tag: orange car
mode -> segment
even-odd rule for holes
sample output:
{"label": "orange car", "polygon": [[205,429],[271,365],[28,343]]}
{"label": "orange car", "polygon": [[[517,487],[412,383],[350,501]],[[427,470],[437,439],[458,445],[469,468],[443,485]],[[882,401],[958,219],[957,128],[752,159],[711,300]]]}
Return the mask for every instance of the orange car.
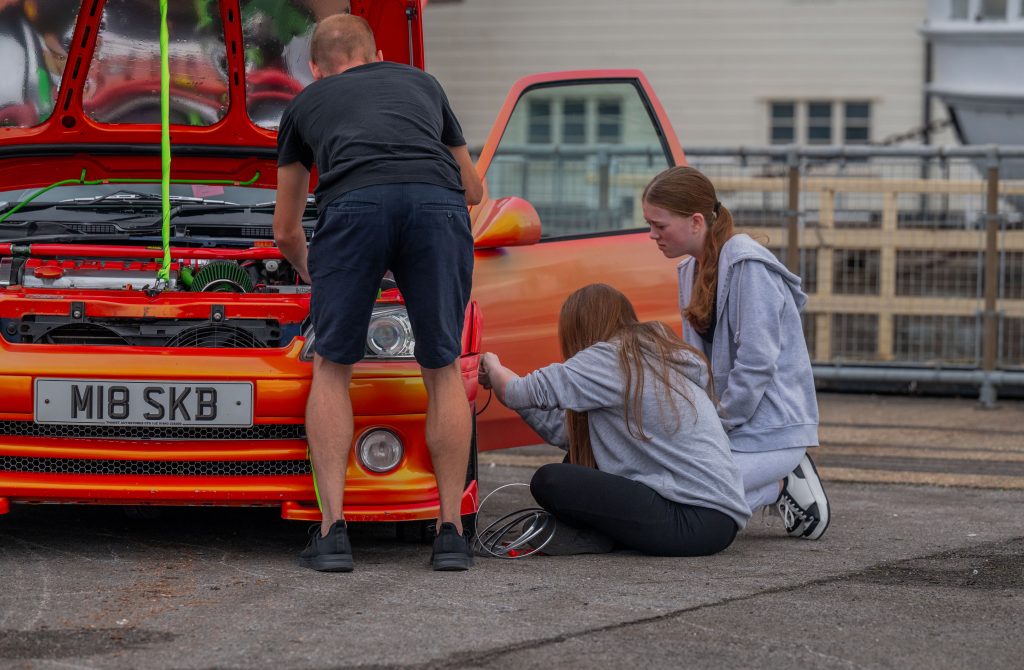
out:
{"label": "orange car", "polygon": [[[278,17],[259,15],[260,2],[222,0],[214,14],[201,16],[201,3],[181,4],[171,37],[172,105],[182,104],[172,129],[171,246],[166,264],[160,242],[160,130],[153,106],[92,90],[125,63],[101,49],[141,48],[152,59],[160,52],[148,27],[143,35],[108,34],[140,24],[114,12],[151,11],[150,3],[90,0],[72,20],[66,70],[54,73],[49,107],[28,96],[20,103],[38,117],[0,130],[0,457],[0,514],[12,503],[67,503],[279,506],[285,519],[319,519],[302,422],[310,377],[309,292],[273,245],[271,227],[276,171],[275,114],[298,88],[284,56],[309,33],[260,31],[261,20],[279,29]],[[558,359],[555,325],[559,304],[574,287],[606,280],[625,290],[645,317],[676,320],[673,271],[646,237],[637,195],[652,174],[684,159],[678,143],[644,76],[632,70],[540,75],[520,81],[510,95],[478,163],[490,196],[471,213],[477,245],[474,298],[466,314],[462,363],[468,402],[484,408],[475,386],[479,352],[490,349],[522,372]],[[425,396],[401,295],[385,281],[367,338],[366,359],[355,368],[352,393],[357,428],[346,482],[345,515],[351,521],[425,521],[437,517],[438,497],[423,434]],[[387,57],[423,67],[421,8],[416,0],[391,3],[352,2],[353,11],[367,16]],[[476,510],[476,450],[536,443],[539,439],[513,415],[491,402],[481,414],[462,503],[464,516]],[[117,89],[132,97],[153,86],[120,70]],[[292,9],[312,27],[305,3],[295,0]],[[196,66],[203,53],[216,60],[217,68]],[[306,230],[316,222],[311,206]]]}

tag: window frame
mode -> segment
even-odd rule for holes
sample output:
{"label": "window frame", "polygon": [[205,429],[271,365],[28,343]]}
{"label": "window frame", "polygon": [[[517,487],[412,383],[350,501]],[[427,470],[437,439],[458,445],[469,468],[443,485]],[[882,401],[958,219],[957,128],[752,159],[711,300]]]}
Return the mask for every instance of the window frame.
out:
{"label": "window frame", "polygon": [[[596,144],[622,144],[624,136],[624,122],[623,99],[619,97],[598,98],[593,101],[594,111],[594,139]],[[604,127],[610,124],[614,124],[614,136],[611,140],[606,139],[602,132]],[[613,115],[601,108],[606,105],[615,105],[618,109]]]}
{"label": "window frame", "polygon": [[[773,145],[783,145],[795,143],[797,135],[797,121],[800,102],[796,100],[771,100],[769,103],[769,143]],[[790,137],[788,141],[776,138],[776,131],[788,127],[783,123],[778,123],[779,120],[784,120],[789,119],[788,128],[790,132]],[[788,117],[776,114],[777,109],[787,106],[790,106],[792,114]]]}
{"label": "window frame", "polygon": [[[530,84],[520,92],[509,115],[510,120],[523,98],[534,91],[546,89],[559,89],[569,91],[578,86],[593,86],[603,84],[627,85],[634,89],[656,136],[667,167],[672,167],[677,165],[668,141],[668,136],[661,124],[650,97],[639,79],[634,78],[602,77],[560,80]],[[592,238],[642,233],[649,228],[645,225],[628,228],[543,237],[536,244],[542,244]],[[511,125],[507,123],[498,139],[492,157],[487,166],[487,172],[493,163],[493,158],[500,153],[501,145]]]}
{"label": "window frame", "polygon": [[[561,120],[561,143],[575,145],[586,145],[590,135],[588,125],[589,115],[587,102],[585,98],[564,97],[560,99],[561,112],[560,116]],[[571,117],[567,110],[569,104],[581,106],[578,115],[574,112]],[[574,126],[578,125],[579,133],[578,140],[569,131],[570,120]],[[569,137],[574,137],[570,142]]]}
{"label": "window frame", "polygon": [[[806,123],[804,136],[808,145],[829,145],[833,143],[835,135],[834,132],[834,111],[835,105],[834,101],[828,100],[810,100],[805,103],[807,124]],[[815,116],[811,111],[816,107],[826,107],[828,112],[827,116]],[[813,137],[813,131],[823,129],[827,130],[827,137],[822,139]]]}
{"label": "window frame", "polygon": [[[872,116],[872,102],[869,100],[842,100],[843,108],[843,129],[842,136],[844,145],[867,145],[871,143]],[[863,105],[866,109],[866,113],[863,117],[850,115],[850,107],[859,105]],[[850,140],[850,130],[864,130],[864,139]]]}
{"label": "window frame", "polygon": [[[526,144],[537,145],[549,145],[554,143],[554,126],[553,122],[554,116],[553,112],[554,104],[554,99],[550,98],[542,98],[528,101],[526,137]],[[545,127],[546,125],[546,139],[536,138],[535,133],[539,118]],[[547,107],[546,113],[540,114],[535,113],[536,109],[543,105]]]}
{"label": "window frame", "polygon": [[[767,100],[767,118],[768,145],[783,146],[797,143],[797,138],[802,138],[807,145],[867,145],[872,143],[873,109],[875,101],[870,99],[826,99],[820,98],[798,99],[777,98]],[[812,134],[816,128],[825,128],[827,122],[829,141],[813,138]],[[812,107],[828,105],[829,109],[829,116],[812,116]],[[863,105],[867,111],[865,116],[850,116],[849,107]],[[778,130],[790,130],[792,139],[788,140],[777,138]],[[776,113],[787,106],[792,106],[792,117],[784,116]],[[864,139],[849,139],[849,131],[859,132],[863,130]]]}

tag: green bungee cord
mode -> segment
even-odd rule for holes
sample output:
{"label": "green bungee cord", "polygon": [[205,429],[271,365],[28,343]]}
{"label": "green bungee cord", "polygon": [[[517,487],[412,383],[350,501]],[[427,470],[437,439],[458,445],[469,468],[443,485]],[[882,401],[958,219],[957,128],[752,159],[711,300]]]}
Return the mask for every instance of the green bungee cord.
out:
{"label": "green bungee cord", "polygon": [[160,21],[161,83],[160,110],[161,116],[161,166],[162,236],[163,262],[157,276],[158,284],[165,286],[169,284],[171,259],[170,254],[170,204],[169,199],[171,156],[170,151],[169,114],[170,83],[167,14],[167,0],[160,0]]}

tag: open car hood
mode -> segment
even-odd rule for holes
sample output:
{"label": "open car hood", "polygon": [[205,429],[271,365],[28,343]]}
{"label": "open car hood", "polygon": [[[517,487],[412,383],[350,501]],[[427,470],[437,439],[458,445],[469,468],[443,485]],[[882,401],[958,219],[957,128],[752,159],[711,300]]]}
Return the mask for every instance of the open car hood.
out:
{"label": "open car hood", "polygon": [[[160,178],[160,97],[159,3],[155,0],[27,0],[0,10],[0,53],[17,55],[6,59],[0,90],[0,177],[5,189],[41,188],[62,180],[115,180],[119,177]],[[351,11],[368,19],[386,59],[424,67],[421,0],[244,0],[201,0],[169,3],[172,177],[176,179],[227,179],[267,188],[276,186],[276,125],[285,106],[308,81],[308,41],[315,20],[351,5]]]}

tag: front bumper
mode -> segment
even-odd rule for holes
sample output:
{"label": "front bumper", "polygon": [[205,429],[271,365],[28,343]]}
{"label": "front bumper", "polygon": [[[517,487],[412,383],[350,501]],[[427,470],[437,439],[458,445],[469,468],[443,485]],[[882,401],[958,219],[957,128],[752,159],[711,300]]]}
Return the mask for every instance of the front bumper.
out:
{"label": "front bumper", "polygon": [[[119,350],[113,364],[96,363],[97,357],[20,346],[18,351],[0,351],[0,367],[9,374],[0,375],[0,515],[13,503],[45,503],[162,505],[280,506],[283,518],[310,520],[320,519],[302,427],[311,366],[298,360],[300,339],[284,350],[215,356],[208,352],[176,352],[173,358],[142,350]],[[33,423],[33,381],[36,377],[73,376],[84,378],[244,380],[253,382],[254,428],[178,436],[172,431],[154,432],[120,427],[58,427]],[[405,453],[396,470],[381,475],[362,468],[352,448],[346,474],[345,517],[353,521],[399,521],[437,518],[439,507],[438,491],[424,437],[426,396],[417,365],[411,362],[367,362],[356,367],[351,390],[355,420],[355,442],[367,429],[386,428],[400,436]],[[474,512],[477,504],[476,482],[469,482],[463,496],[462,513]],[[474,387],[478,356],[462,357],[463,379]],[[192,375],[181,370],[204,371]]]}

